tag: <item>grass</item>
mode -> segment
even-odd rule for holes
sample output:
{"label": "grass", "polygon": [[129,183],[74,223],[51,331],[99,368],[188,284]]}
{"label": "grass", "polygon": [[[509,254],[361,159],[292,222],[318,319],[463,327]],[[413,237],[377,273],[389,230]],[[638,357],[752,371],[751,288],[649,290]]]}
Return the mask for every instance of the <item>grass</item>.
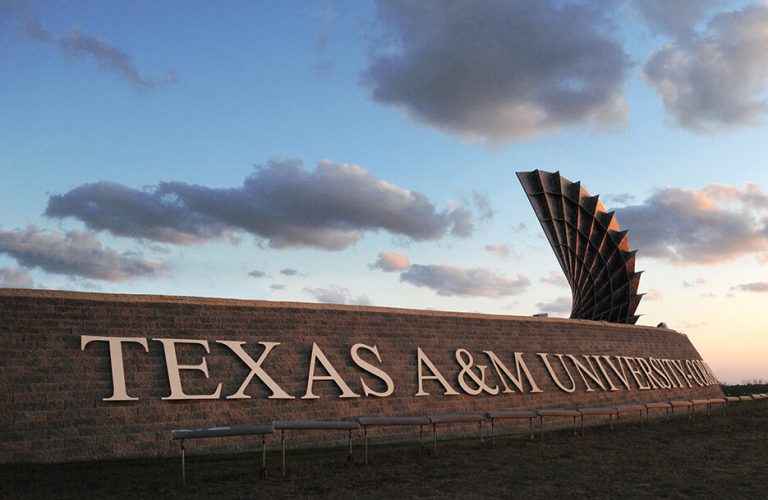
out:
{"label": "grass", "polygon": [[739,384],[721,384],[721,388],[727,396],[734,396],[749,395],[757,393],[768,393],[768,382],[760,379],[748,380],[743,381]]}
{"label": "grass", "polygon": [[122,498],[177,497],[181,498],[330,497],[380,498],[405,497],[443,498],[496,496],[528,498],[562,497],[664,497],[675,498],[765,497],[765,471],[768,464],[768,404],[753,403],[743,406],[740,414],[723,415],[722,410],[715,410],[710,418],[700,411],[694,417],[654,418],[640,426],[637,421],[621,423],[611,431],[607,425],[588,427],[585,436],[574,437],[569,431],[551,431],[533,441],[521,434],[498,436],[495,449],[476,440],[439,441],[437,455],[421,455],[416,444],[371,446],[369,466],[362,465],[362,447],[357,439],[353,463],[347,462],[344,444],[326,450],[288,450],[288,477],[281,478],[279,450],[270,450],[267,457],[268,469],[266,479],[259,475],[259,453],[221,456],[188,456],[186,488],[181,486],[180,459],[127,460],[45,465],[0,465],[0,498]]}

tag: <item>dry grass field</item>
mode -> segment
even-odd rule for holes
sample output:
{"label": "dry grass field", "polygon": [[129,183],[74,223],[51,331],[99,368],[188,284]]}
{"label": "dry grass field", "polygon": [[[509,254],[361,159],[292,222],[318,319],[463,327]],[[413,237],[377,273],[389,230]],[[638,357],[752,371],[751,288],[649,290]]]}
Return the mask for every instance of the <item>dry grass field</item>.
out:
{"label": "dry grass field", "polygon": [[711,417],[700,411],[694,417],[654,418],[640,426],[637,421],[625,422],[611,430],[607,425],[587,428],[585,435],[576,437],[568,430],[547,432],[543,441],[518,434],[498,437],[495,449],[476,440],[439,441],[437,455],[420,453],[417,444],[371,446],[371,464],[363,466],[362,447],[357,438],[352,462],[348,462],[343,442],[336,448],[320,450],[288,450],[288,476],[281,478],[279,449],[269,450],[267,478],[259,477],[259,453],[228,456],[188,456],[188,482],[182,489],[180,459],[133,460],[47,465],[0,465],[0,498],[137,498],[158,497],[201,498],[374,498],[411,497],[439,498],[482,497],[517,497],[522,498],[575,497],[765,498],[768,467],[768,405],[753,403],[738,415],[715,411]]}

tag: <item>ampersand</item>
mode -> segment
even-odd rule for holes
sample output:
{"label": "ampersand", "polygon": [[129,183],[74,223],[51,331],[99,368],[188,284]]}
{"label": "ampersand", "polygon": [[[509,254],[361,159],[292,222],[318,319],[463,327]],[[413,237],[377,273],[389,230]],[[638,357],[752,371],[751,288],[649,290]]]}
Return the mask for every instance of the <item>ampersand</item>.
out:
{"label": "ampersand", "polygon": [[[485,383],[487,365],[474,365],[473,355],[464,349],[457,349],[455,355],[456,359],[463,369],[459,372],[458,380],[461,387],[467,394],[476,395],[484,391],[492,395],[498,394],[499,390],[497,385],[492,387]],[[472,388],[466,380],[467,375],[477,387]],[[473,366],[479,370],[479,376],[472,371]]]}

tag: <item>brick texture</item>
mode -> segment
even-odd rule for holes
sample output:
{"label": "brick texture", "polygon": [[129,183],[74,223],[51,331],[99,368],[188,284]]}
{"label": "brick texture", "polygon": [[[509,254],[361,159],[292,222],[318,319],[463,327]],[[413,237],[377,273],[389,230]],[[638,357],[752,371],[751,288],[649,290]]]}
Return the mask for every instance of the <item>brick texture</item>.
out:
{"label": "brick texture", "polygon": [[[581,407],[636,402],[723,396],[720,387],[712,382],[702,385],[689,377],[680,387],[641,390],[627,369],[630,390],[612,379],[618,390],[603,390],[587,377],[590,392],[573,364],[566,363],[577,387],[571,394],[557,388],[537,352],[548,353],[558,376],[569,386],[569,377],[554,354],[570,354],[583,361],[583,354],[698,361],[701,357],[686,336],[672,330],[575,320],[485,315],[366,307],[155,296],[138,296],[28,290],[0,290],[0,462],[51,462],[126,457],[152,457],[178,454],[178,445],[170,441],[170,429],[269,422],[280,419],[350,419],[360,415],[428,415],[510,408]],[[456,349],[464,349],[473,357],[469,371],[478,378],[483,364],[488,387],[502,386],[485,351],[491,351],[514,371],[514,353],[520,351],[542,393],[531,393],[529,385],[509,393],[469,395],[461,389],[462,368],[456,358]],[[194,370],[181,370],[181,380],[186,394],[210,394],[221,384],[219,400],[162,401],[170,392],[163,347],[155,338],[208,340],[210,354],[198,345],[178,345],[179,365],[197,365],[205,357],[210,377]],[[246,390],[251,399],[225,399],[236,392],[251,370],[230,350],[216,340],[243,340],[245,350],[256,361],[265,349],[258,342],[279,342],[261,366],[294,400],[271,399],[267,386],[255,377]],[[139,401],[104,402],[113,392],[109,348],[106,342],[93,342],[81,351],[81,335],[147,338],[148,353],[139,344],[123,344],[126,390]],[[314,381],[315,399],[304,399],[313,343],[317,344],[352,391],[362,397],[340,399],[341,389],[332,381]],[[390,397],[363,396],[363,381],[374,391],[384,391],[384,382],[352,361],[350,349],[356,342],[377,347],[382,362],[364,348],[359,356],[390,375],[396,388]],[[417,348],[421,348],[459,395],[442,395],[445,390],[436,380],[423,381],[428,396],[418,396]],[[208,439],[188,443],[195,452],[234,451],[257,448],[259,437]],[[289,443],[294,446],[315,446],[344,442],[345,433],[291,433]],[[411,429],[376,429],[372,435],[386,439],[410,439],[419,431]],[[472,389],[478,385],[465,373],[463,377]],[[451,432],[475,433],[471,426]],[[327,375],[318,364],[315,375]],[[269,445],[277,445],[279,439],[270,436]]]}

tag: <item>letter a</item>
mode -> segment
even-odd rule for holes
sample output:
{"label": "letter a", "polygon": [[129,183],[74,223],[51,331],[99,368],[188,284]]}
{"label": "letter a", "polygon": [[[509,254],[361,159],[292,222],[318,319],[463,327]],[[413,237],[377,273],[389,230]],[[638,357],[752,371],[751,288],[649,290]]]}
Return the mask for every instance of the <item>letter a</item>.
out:
{"label": "letter a", "polygon": [[[428,396],[429,394],[423,390],[423,380],[437,380],[442,385],[445,390],[444,395],[459,395],[459,393],[451,387],[445,378],[421,349],[422,348],[417,348],[418,380],[419,391],[414,396]],[[433,375],[423,375],[423,365],[425,364],[432,374]]]}
{"label": "letter a", "polygon": [[[317,344],[313,342],[307,385],[307,389],[305,395],[300,399],[316,399],[320,398],[312,392],[314,381],[333,381],[340,388],[342,392],[339,398],[355,398],[361,396],[355,393],[344,381],[340,375],[329,361]],[[315,369],[316,361],[319,361],[323,368],[327,371],[328,375],[315,375]]]}

